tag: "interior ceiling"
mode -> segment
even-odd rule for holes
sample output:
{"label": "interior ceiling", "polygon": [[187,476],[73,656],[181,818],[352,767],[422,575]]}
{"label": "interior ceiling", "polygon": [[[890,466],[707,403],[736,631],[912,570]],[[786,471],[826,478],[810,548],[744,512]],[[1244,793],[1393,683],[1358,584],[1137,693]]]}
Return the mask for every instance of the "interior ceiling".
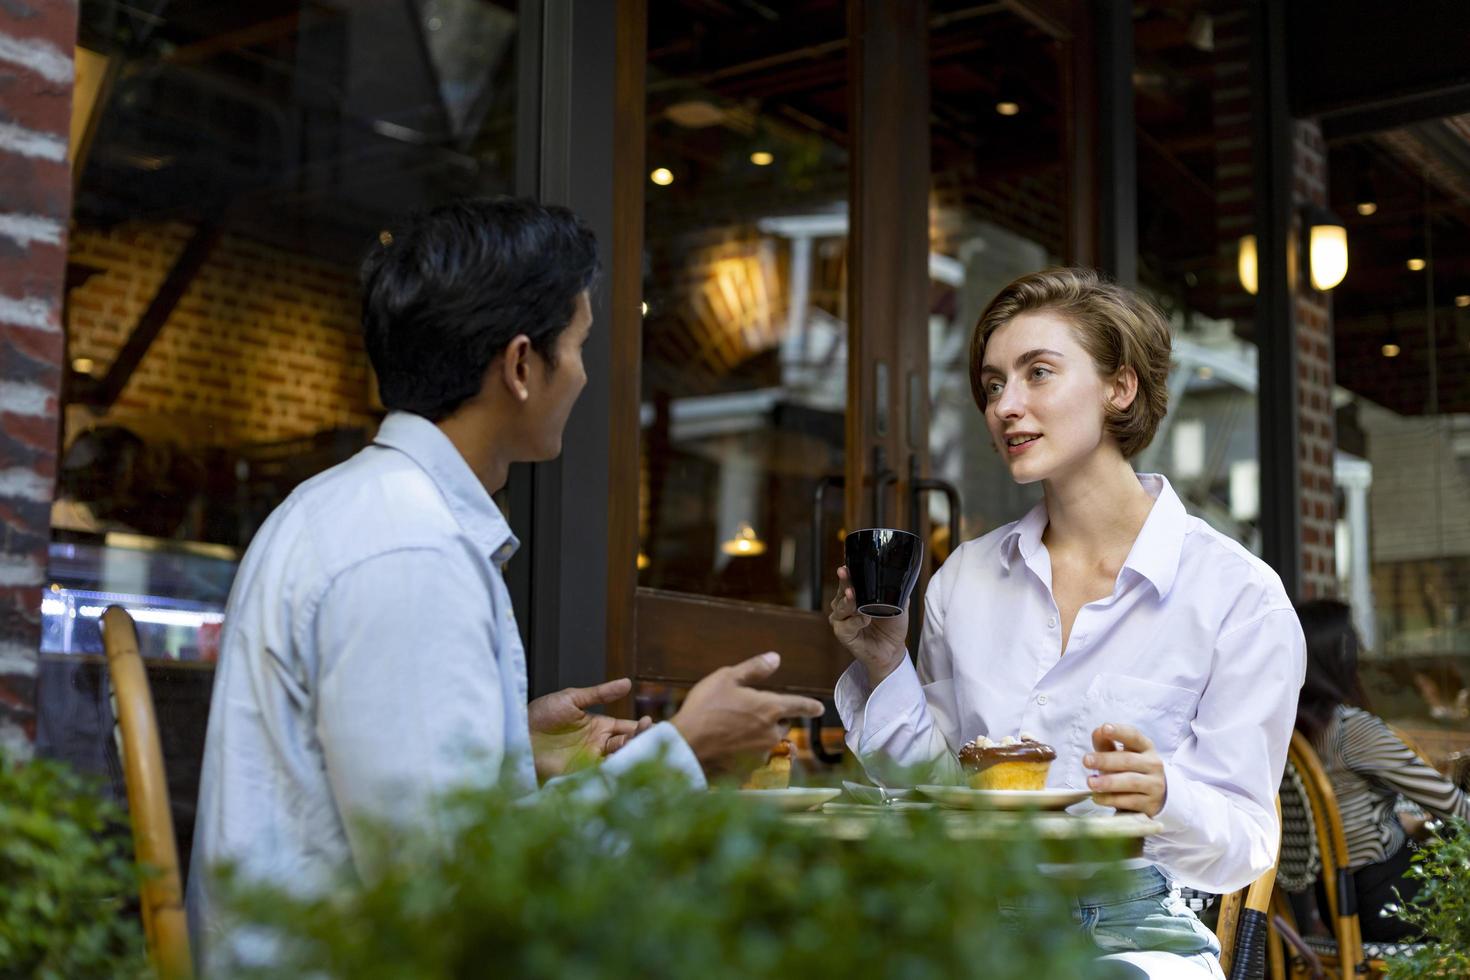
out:
{"label": "interior ceiling", "polygon": [[80,43],[113,56],[123,66],[103,106],[76,200],[77,219],[85,224],[108,224],[136,218],[197,220],[206,215],[223,219],[229,229],[319,257],[352,262],[390,216],[455,195],[506,192],[512,172],[514,5],[473,0],[255,0],[249,5],[190,0],[82,0]]}
{"label": "interior ceiling", "polygon": [[[75,207],[82,223],[223,214],[231,227],[303,252],[350,261],[389,216],[443,197],[509,190],[514,126],[513,3],[457,0],[373,0],[255,0],[249,5],[196,0],[81,0],[83,44],[125,58],[126,67],[106,102]],[[1335,143],[1330,147],[1331,207],[1350,224],[1351,270],[1334,294],[1339,382],[1400,412],[1425,411],[1425,373],[1432,349],[1440,408],[1470,412],[1469,307],[1454,306],[1470,290],[1470,118],[1452,117]],[[668,190],[704,196],[710,210],[751,207],[725,157],[741,141],[784,139],[804,147],[807,170],[798,196],[845,198],[849,99],[846,0],[649,0],[649,161],[668,155],[695,176]],[[1222,0],[1144,0],[1133,5],[1141,274],[1149,284],[1212,311],[1216,265],[1213,13],[1229,5]],[[1030,0],[932,0],[930,7],[932,156],[937,170],[978,185],[1062,167],[1061,46],[1024,14]],[[674,123],[670,111],[700,101],[719,111],[716,126]],[[1354,204],[1366,180],[1379,198],[1376,214],[1359,217]],[[1379,353],[1387,335],[1397,334],[1403,354],[1390,365]],[[1015,101],[1022,110],[1009,118],[994,111],[999,100]],[[1424,256],[1430,268],[1416,275],[1403,263]],[[780,199],[762,199],[762,207],[779,211]]]}

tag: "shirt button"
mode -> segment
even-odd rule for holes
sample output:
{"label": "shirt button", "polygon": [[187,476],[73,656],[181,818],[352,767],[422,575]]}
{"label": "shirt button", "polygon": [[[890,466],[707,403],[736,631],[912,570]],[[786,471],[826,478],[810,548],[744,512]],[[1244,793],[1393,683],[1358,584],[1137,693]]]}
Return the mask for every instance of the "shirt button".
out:
{"label": "shirt button", "polygon": [[1038,694],[1035,700],[1037,705],[1044,706],[1048,703],[1048,699],[1046,695],[1042,694]]}
{"label": "shirt button", "polygon": [[1050,617],[1047,621],[1048,628],[1056,628],[1057,624],[1057,620],[1056,617]]}

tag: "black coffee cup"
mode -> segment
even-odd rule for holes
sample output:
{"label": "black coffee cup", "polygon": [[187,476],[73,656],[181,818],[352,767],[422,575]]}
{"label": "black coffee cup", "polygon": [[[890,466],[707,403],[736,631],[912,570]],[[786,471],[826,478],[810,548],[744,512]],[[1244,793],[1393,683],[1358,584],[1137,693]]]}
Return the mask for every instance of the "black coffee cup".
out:
{"label": "black coffee cup", "polygon": [[889,618],[901,615],[907,607],[918,579],[923,553],[921,538],[911,532],[889,528],[870,528],[850,532],[845,539],[846,564],[849,583],[853,590],[859,613],[875,618]]}

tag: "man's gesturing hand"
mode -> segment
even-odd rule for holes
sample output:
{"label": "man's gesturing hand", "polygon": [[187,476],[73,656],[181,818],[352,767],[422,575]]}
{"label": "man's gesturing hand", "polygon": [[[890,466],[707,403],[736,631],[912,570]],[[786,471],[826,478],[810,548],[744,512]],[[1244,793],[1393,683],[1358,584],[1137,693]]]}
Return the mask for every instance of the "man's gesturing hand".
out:
{"label": "man's gesturing hand", "polygon": [[748,685],[769,678],[781,664],[779,654],[768,652],[735,665],[718,669],[700,681],[688,694],[681,709],[672,720],[707,772],[712,773],[730,769],[744,760],[757,762],[785,735],[787,728],[781,720],[797,717],[819,717],[824,711],[821,702],[809,698],[756,690]]}
{"label": "man's gesturing hand", "polygon": [[[1096,803],[1123,811],[1139,812],[1153,818],[1161,811],[1166,799],[1166,783],[1162,760],[1150,739],[1135,727],[1119,724],[1104,724],[1091,733],[1095,751],[1084,757],[1083,764],[1099,773],[1088,777],[1088,783]],[[1120,742],[1124,750],[1117,750]]]}
{"label": "man's gesturing hand", "polygon": [[626,696],[631,691],[631,681],[625,677],[588,688],[569,688],[536,699],[528,705],[528,719],[537,775],[542,781],[588,765],[620,749],[630,738],[651,726],[652,720],[647,717],[634,721],[587,713],[587,709],[614,702]]}

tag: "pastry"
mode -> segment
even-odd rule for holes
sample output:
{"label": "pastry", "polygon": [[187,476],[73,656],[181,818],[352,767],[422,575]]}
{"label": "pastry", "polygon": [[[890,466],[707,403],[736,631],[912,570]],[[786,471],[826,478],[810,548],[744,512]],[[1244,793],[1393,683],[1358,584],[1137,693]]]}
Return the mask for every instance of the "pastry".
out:
{"label": "pastry", "polygon": [[959,752],[959,759],[967,772],[970,785],[975,789],[1038,790],[1045,788],[1050,765],[1057,757],[1054,748],[1024,734],[1019,737],[1007,736],[997,742],[981,736],[964,745]]}
{"label": "pastry", "polygon": [[789,741],[783,740],[773,748],[768,762],[763,766],[753,771],[742,786],[743,789],[784,789],[789,786],[792,758],[792,745]]}

